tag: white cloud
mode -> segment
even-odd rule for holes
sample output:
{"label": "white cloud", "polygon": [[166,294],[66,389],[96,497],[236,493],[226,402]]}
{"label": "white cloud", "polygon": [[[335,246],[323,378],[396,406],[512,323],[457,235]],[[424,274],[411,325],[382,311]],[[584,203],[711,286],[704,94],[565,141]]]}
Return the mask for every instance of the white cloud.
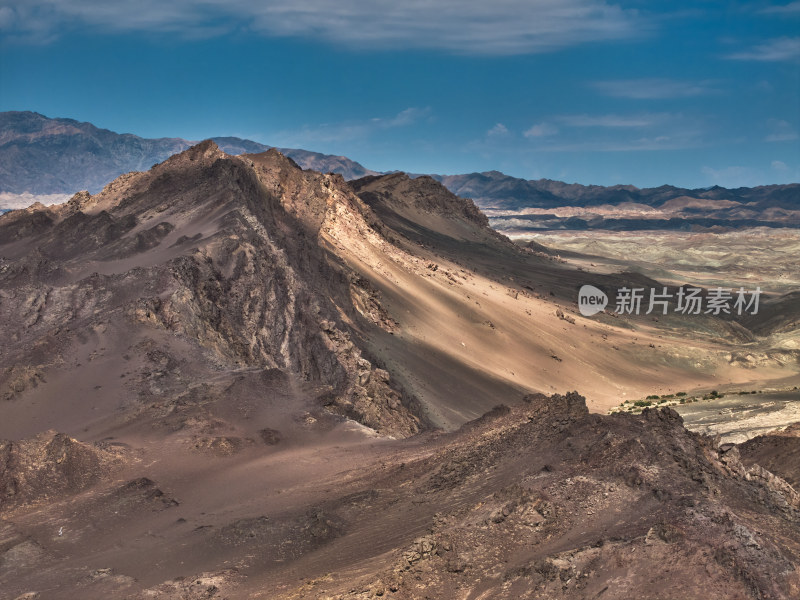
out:
{"label": "white cloud", "polygon": [[796,132],[787,132],[785,133],[781,133],[771,134],[765,137],[765,141],[769,142],[773,142],[792,141],[797,140],[799,136]]}
{"label": "white cloud", "polygon": [[547,123],[541,123],[532,126],[522,134],[527,138],[537,138],[551,136],[556,134],[559,132],[558,128],[551,124]]}
{"label": "white cloud", "polygon": [[392,118],[387,119],[374,118],[370,121],[379,128],[385,129],[389,128],[400,127],[411,125],[420,120],[430,115],[431,111],[430,107],[419,108],[415,107],[411,107],[402,111]]}
{"label": "white cloud", "polygon": [[423,120],[431,117],[432,112],[429,107],[420,108],[412,107],[404,110],[392,117],[349,121],[338,123],[325,123],[313,126],[309,125],[303,127],[298,130],[287,130],[270,134],[268,139],[274,139],[275,146],[288,147],[318,143],[333,143],[354,140],[363,140],[380,131],[385,130],[412,126]]}
{"label": "white cloud", "polygon": [[15,19],[15,15],[13,9],[8,6],[2,6],[0,9],[0,31],[9,30],[13,24]]}
{"label": "white cloud", "polygon": [[635,128],[648,127],[656,124],[664,120],[664,116],[652,114],[628,115],[617,115],[613,114],[601,115],[566,115],[558,117],[558,121],[572,127],[592,127],[615,128]]}
{"label": "white cloud", "polygon": [[764,14],[772,14],[781,16],[790,15],[788,16],[796,15],[800,15],[800,1],[795,1],[788,4],[768,7],[761,10],[760,12]]}
{"label": "white cloud", "polygon": [[509,135],[509,130],[505,125],[501,123],[497,123],[496,125],[487,131],[487,136],[492,138],[503,137]]}
{"label": "white cloud", "polygon": [[771,40],[745,51],[729,54],[726,58],[737,60],[746,60],[770,62],[800,60],[800,37],[782,37]]}
{"label": "white cloud", "polygon": [[268,36],[310,38],[353,47],[432,48],[460,54],[492,54],[503,55],[537,53],[592,42],[638,38],[651,27],[638,11],[625,9],[606,0],[469,0],[410,0],[400,3],[388,0],[280,0],[124,0],[113,2],[106,0],[0,0],[0,26],[18,38],[36,39],[71,29],[85,30],[165,32],[196,36],[211,36],[233,31],[254,31]]}
{"label": "white cloud", "polygon": [[775,119],[771,119],[766,123],[771,132],[764,139],[768,142],[779,142],[796,140],[800,137],[791,124],[785,120]]}
{"label": "white cloud", "polygon": [[715,81],[688,81],[658,78],[643,78],[639,79],[633,79],[598,81],[589,84],[603,95],[620,98],[641,99],[658,99],[689,98],[714,94],[718,92]]}
{"label": "white cloud", "polygon": [[703,143],[695,133],[679,132],[673,135],[656,135],[639,137],[631,139],[611,140],[600,139],[596,140],[584,140],[553,145],[542,146],[540,150],[551,152],[633,152],[679,150],[701,147]]}
{"label": "white cloud", "polygon": [[643,112],[626,115],[622,114],[587,115],[588,114],[550,116],[524,133],[530,139],[536,139],[559,133],[559,137],[555,142],[549,139],[537,149],[548,152],[619,152],[673,150],[695,148],[706,145],[704,139],[707,132],[706,119],[678,113],[650,113]]}
{"label": "white cloud", "polygon": [[777,171],[784,171],[788,170],[788,167],[785,162],[778,160],[772,161],[771,168]]}

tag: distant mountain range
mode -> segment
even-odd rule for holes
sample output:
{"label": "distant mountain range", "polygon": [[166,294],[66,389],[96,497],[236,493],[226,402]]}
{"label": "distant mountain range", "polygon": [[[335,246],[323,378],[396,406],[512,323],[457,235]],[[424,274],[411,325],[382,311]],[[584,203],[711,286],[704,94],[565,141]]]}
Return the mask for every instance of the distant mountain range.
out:
{"label": "distant mountain range", "polygon": [[[132,134],[120,134],[72,119],[50,118],[34,112],[2,112],[0,116],[0,192],[15,194],[71,194],[84,189],[94,194],[119,175],[132,171],[143,171],[192,146],[198,142],[177,138],[146,139]],[[377,173],[345,157],[328,155],[302,150],[279,148],[282,153],[291,158],[302,167],[324,172],[341,173],[347,180]],[[227,154],[258,153],[268,150],[270,146],[234,137],[220,137],[213,140]]]}
{"label": "distant mountain range", "polygon": [[655,188],[640,188],[630,185],[617,185],[608,187],[596,185],[569,184],[548,179],[528,180],[513,177],[497,171],[459,175],[432,175],[458,196],[473,198],[480,207],[514,210],[529,208],[551,208],[567,206],[583,206],[616,205],[624,203],[635,203],[657,208],[677,198],[692,198],[712,201],[731,201],[743,204],[755,203],[759,208],[774,207],[785,207],[800,208],[800,184],[777,185],[732,189],[715,186],[710,188],[690,189],[666,185]]}
{"label": "distant mountain range", "polygon": [[[719,186],[706,189],[687,189],[667,185],[642,189],[629,185],[604,186],[572,184],[547,179],[529,180],[513,177],[497,171],[455,175],[431,175],[456,195],[472,199],[489,217],[494,227],[507,233],[523,235],[531,231],[561,229],[613,229],[617,230],[670,229],[688,230],[739,227],[800,227],[800,184],[774,185],[751,188],[726,189]],[[117,176],[130,171],[143,171],[192,146],[195,142],[179,138],[149,139],[130,134],[121,134],[70,119],[52,119],[33,112],[2,112],[0,116],[0,209],[27,206],[43,195],[70,195],[83,189],[96,193]],[[348,158],[299,149],[277,148],[304,169],[337,173],[350,180],[379,174]],[[211,138],[226,154],[261,153],[271,148],[267,145],[235,137]],[[61,197],[48,199],[50,203],[61,201]]]}
{"label": "distant mountain range", "polygon": [[629,230],[682,230],[686,231],[762,227],[800,227],[800,184],[774,185],[751,188],[726,189],[718,186],[704,189],[689,189],[666,185],[655,188],[642,189],[628,185],[605,186],[572,184],[547,179],[525,180],[509,176],[497,171],[462,175],[432,176],[457,195],[471,198],[489,217],[493,227],[510,235],[522,235],[541,230],[587,230],[592,229]]}

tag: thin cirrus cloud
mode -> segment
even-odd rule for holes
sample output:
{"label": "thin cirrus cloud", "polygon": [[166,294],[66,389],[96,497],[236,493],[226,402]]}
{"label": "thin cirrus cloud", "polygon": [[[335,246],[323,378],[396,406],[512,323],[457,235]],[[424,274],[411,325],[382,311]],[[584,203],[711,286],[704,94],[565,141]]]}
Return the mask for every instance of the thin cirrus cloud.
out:
{"label": "thin cirrus cloud", "polygon": [[759,11],[763,14],[766,14],[783,16],[800,15],[800,1],[795,1],[788,4],[767,7]]}
{"label": "thin cirrus cloud", "polygon": [[710,95],[718,93],[717,82],[708,80],[704,81],[692,81],[658,78],[641,78],[637,79],[628,79],[596,81],[589,85],[603,95],[618,98],[623,98],[647,100],[691,98]]}
{"label": "thin cirrus cloud", "polygon": [[523,132],[524,137],[529,138],[540,138],[553,136],[559,133],[559,129],[555,126],[546,122],[536,124]]}
{"label": "thin cirrus cloud", "polygon": [[697,119],[678,113],[640,113],[631,115],[610,114],[598,115],[579,114],[554,116],[532,127],[523,133],[534,145],[537,150],[553,152],[616,152],[672,150],[703,147],[705,131],[702,122]]}
{"label": "thin cirrus cloud", "polygon": [[[524,137],[531,139],[552,137],[562,132],[563,128],[606,128],[615,129],[648,128],[669,120],[669,115],[650,114],[628,115],[607,114],[599,115],[579,114],[575,115],[561,115],[552,117],[546,121],[535,124],[523,132]],[[496,130],[499,125],[488,132],[488,136],[497,135]],[[503,126],[504,133],[508,132]]]}
{"label": "thin cirrus cloud", "polygon": [[792,125],[792,124],[784,120],[776,119],[771,119],[767,122],[767,126],[770,132],[763,140],[767,142],[779,142],[792,141],[796,140],[800,137]]}
{"label": "thin cirrus cloud", "polygon": [[279,146],[290,146],[300,144],[327,143],[337,143],[358,140],[362,141],[381,131],[412,126],[426,119],[431,118],[432,112],[429,107],[410,107],[391,117],[378,117],[366,120],[359,120],[336,123],[326,123],[315,126],[305,126],[297,130],[289,130],[277,132],[271,136]]}
{"label": "thin cirrus cloud", "polygon": [[771,162],[771,166],[773,170],[780,171],[787,171],[788,167],[785,162],[779,160],[775,160]]}
{"label": "thin cirrus cloud", "polygon": [[665,116],[656,114],[626,115],[609,114],[605,115],[593,115],[582,114],[578,115],[568,115],[560,116],[556,118],[559,122],[572,127],[630,128],[640,128],[653,126],[665,120]]}
{"label": "thin cirrus cloud", "polygon": [[511,134],[508,129],[503,123],[498,122],[497,124],[487,131],[486,135],[490,138],[496,138],[505,137]]}
{"label": "thin cirrus cloud", "polygon": [[631,152],[640,152],[682,150],[700,147],[704,145],[697,135],[692,132],[677,132],[671,135],[660,135],[644,136],[615,140],[604,139],[569,141],[556,141],[556,143],[548,143],[538,146],[535,150],[543,152],[598,152],[602,153]]}
{"label": "thin cirrus cloud", "polygon": [[744,60],[769,62],[792,61],[796,61],[800,60],[800,37],[782,37],[767,41],[767,42],[757,45],[750,49],[739,52],[735,52],[727,55],[726,58],[734,60]]}
{"label": "thin cirrus cloud", "polygon": [[189,36],[214,36],[237,31],[251,31],[271,37],[289,37],[317,39],[352,47],[426,48],[461,54],[487,54],[506,55],[540,53],[591,42],[636,39],[652,28],[640,12],[623,8],[606,0],[496,0],[490,3],[483,0],[408,0],[402,3],[386,0],[295,0],[291,2],[272,0],[123,0],[115,3],[103,0],[0,0],[0,30],[19,39],[47,40],[61,31],[90,28],[99,31],[139,31],[183,34]]}

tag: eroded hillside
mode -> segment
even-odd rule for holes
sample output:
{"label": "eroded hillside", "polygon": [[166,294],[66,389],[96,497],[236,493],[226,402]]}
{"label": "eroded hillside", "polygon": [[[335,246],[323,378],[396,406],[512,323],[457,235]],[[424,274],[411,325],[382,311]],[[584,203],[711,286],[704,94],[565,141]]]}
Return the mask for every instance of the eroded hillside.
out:
{"label": "eroded hillside", "polygon": [[[32,207],[0,216],[0,324],[5,342],[0,351],[0,528],[0,587],[14,598],[126,598],[525,597],[645,597],[663,589],[683,598],[711,589],[722,597],[789,598],[798,593],[798,498],[789,484],[757,465],[757,458],[687,431],[672,410],[605,417],[590,413],[635,395],[741,380],[781,381],[797,376],[796,352],[770,347],[787,299],[767,297],[763,319],[579,316],[574,293],[589,275],[536,247],[522,248],[495,232],[474,205],[453,195],[432,179],[395,174],[348,183],[340,176],[303,170],[276,150],[233,158],[206,141],[144,172],[123,175],[98,194],[79,193],[63,205]],[[591,278],[609,287],[654,281],[624,271]],[[755,365],[736,359],[744,351],[759,359]],[[589,397],[551,393],[578,388]]]}

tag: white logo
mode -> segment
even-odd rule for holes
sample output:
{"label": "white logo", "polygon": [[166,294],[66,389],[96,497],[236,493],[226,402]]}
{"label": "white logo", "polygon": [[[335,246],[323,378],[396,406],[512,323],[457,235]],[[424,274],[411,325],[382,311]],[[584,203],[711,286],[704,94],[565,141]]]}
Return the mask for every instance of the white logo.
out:
{"label": "white logo", "polygon": [[[616,308],[614,313],[624,315],[657,314],[666,315],[672,312],[684,314],[741,315],[748,313],[754,315],[758,313],[761,294],[765,293],[758,286],[754,291],[745,290],[742,286],[738,289],[717,287],[706,290],[689,286],[681,286],[673,293],[666,286],[659,288],[651,288],[648,295],[645,288],[635,288],[623,287],[616,290]],[[592,285],[584,285],[580,288],[578,302],[580,313],[588,317],[603,311],[608,304],[608,297],[603,291]],[[677,300],[672,311],[670,304],[673,299]]]}
{"label": "white logo", "polygon": [[583,285],[579,291],[579,310],[582,315],[587,317],[592,316],[604,310],[608,303],[608,297],[603,291],[591,285]]}

